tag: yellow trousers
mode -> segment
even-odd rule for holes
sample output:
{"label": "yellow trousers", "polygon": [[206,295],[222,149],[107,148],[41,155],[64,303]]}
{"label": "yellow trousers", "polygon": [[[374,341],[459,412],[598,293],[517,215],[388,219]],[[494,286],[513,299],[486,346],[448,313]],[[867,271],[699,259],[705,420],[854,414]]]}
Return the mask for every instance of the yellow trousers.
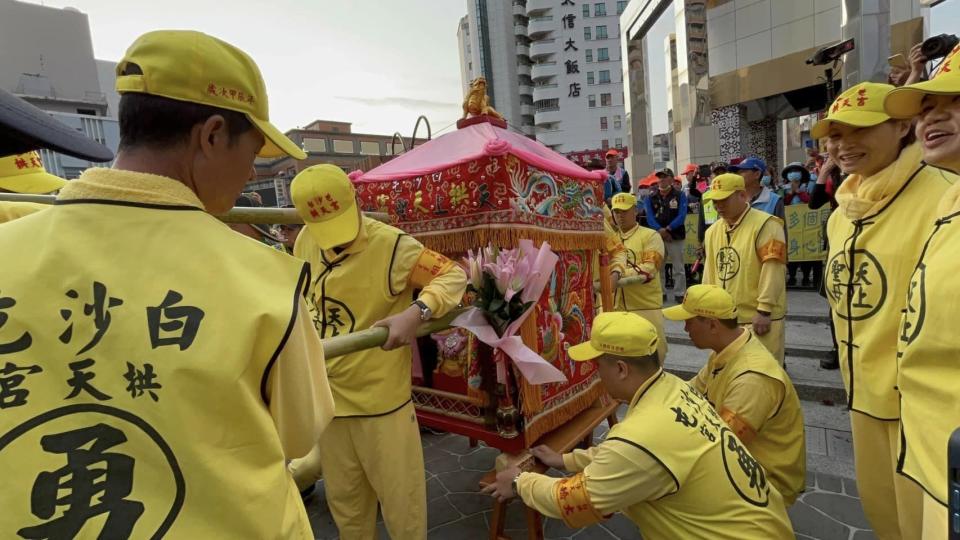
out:
{"label": "yellow trousers", "polygon": [[309,486],[319,478],[320,470],[318,466],[322,462],[327,502],[342,540],[374,540],[376,536],[377,506],[379,502],[385,525],[391,539],[425,540],[427,525],[425,476],[421,441],[413,404],[409,403],[396,411],[382,416],[335,418],[324,432],[316,448],[305,458],[293,461],[290,467],[298,486]]}
{"label": "yellow trousers", "polygon": [[923,496],[923,513],[922,540],[947,540],[948,536],[948,511],[946,507],[941,504],[924,491]]}
{"label": "yellow trousers", "polygon": [[898,453],[898,422],[879,420],[851,410],[851,423],[857,484],[864,512],[873,529],[875,536],[880,540],[913,540],[921,538],[923,515],[922,489],[912,481],[896,472],[896,464]]}
{"label": "yellow trousers", "polygon": [[[766,335],[761,336],[754,334],[760,342],[764,345],[774,358],[778,360],[783,366],[785,361],[785,319],[771,321],[770,328]],[[741,327],[752,330],[752,324],[740,324]]]}
{"label": "yellow trousers", "polygon": [[658,335],[658,360],[662,366],[668,349],[667,339],[664,328],[664,320],[662,312],[659,308],[652,310],[633,310],[630,312],[637,314],[653,324],[657,331]]}

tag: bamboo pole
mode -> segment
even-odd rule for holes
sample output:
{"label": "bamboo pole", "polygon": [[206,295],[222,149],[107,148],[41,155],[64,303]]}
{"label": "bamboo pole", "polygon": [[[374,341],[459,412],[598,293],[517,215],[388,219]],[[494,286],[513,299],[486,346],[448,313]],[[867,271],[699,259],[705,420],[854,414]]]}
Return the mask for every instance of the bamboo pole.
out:
{"label": "bamboo pole", "polygon": [[[388,335],[388,329],[381,327],[373,327],[368,329],[322,340],[325,358],[332,358],[366,349],[382,346],[386,342]],[[420,337],[449,328],[454,318],[464,312],[466,309],[457,309],[440,318],[429,321],[421,324],[417,331],[417,336]]]}
{"label": "bamboo pole", "polygon": [[[293,208],[281,208],[263,207],[259,208],[247,207],[236,207],[224,214],[215,217],[226,223],[273,224],[303,224],[303,220]],[[57,196],[47,195],[8,193],[0,193],[0,201],[17,202],[25,202],[39,204],[53,204]],[[389,216],[383,213],[371,212],[365,212],[366,217],[389,224]]]}

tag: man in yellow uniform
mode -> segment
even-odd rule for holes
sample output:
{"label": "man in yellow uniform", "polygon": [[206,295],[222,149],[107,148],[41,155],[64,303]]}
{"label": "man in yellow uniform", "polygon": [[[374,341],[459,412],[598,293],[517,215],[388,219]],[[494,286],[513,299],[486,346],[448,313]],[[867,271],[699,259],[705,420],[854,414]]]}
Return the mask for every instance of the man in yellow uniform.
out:
{"label": "man in yellow uniform", "polygon": [[516,466],[506,467],[484,491],[502,500],[516,496],[545,516],[563,520],[568,527],[581,528],[601,521],[620,511],[632,520],[645,538],[723,540],[792,538],[790,525],[781,496],[768,480],[765,471],[712,408],[683,381],[661,369],[656,355],[658,335],[652,324],[632,312],[601,313],[594,321],[590,341],[570,348],[569,356],[576,361],[596,361],[600,378],[613,398],[629,402],[624,419],[613,427],[600,446],[561,455],[542,445],[531,452],[547,466],[576,474],[560,479],[519,470]]}
{"label": "man in yellow uniform", "polygon": [[[626,251],[621,241],[618,233],[613,226],[613,215],[605,204],[602,208],[604,213],[604,248],[608,256],[608,268],[612,286],[616,287],[618,281],[624,274],[626,263]],[[600,279],[600,255],[598,251],[594,257],[592,266],[595,288],[598,292],[595,306],[601,306],[599,277]],[[607,310],[613,310],[613,306],[605,306]],[[616,295],[616,288],[612,292]]]}
{"label": "man in yellow uniform", "polygon": [[712,201],[721,218],[708,229],[705,236],[705,259],[702,283],[717,285],[730,293],[737,305],[738,323],[752,332],[780,363],[784,364],[784,352],[786,300],[785,274],[786,270],[786,248],[783,222],[777,217],[751,207],[742,176],[726,173],[713,178],[709,191],[703,195],[704,201]]}
{"label": "man in yellow uniform", "polygon": [[663,292],[659,273],[663,264],[664,250],[663,239],[655,230],[640,226],[637,219],[638,213],[637,200],[634,195],[627,193],[620,193],[613,196],[611,203],[619,229],[620,242],[624,245],[626,257],[623,277],[639,277],[642,282],[615,289],[615,309],[619,311],[629,311],[637,314],[651,322],[657,330],[659,336],[658,345],[658,356],[662,364],[667,352],[667,341],[664,333],[662,312]]}
{"label": "man in yellow uniform", "polygon": [[[41,194],[49,194],[57,191],[65,185],[66,181],[47,172],[42,163],[39,153],[35,151],[0,158],[0,193]],[[48,205],[27,202],[13,201],[0,201],[0,223],[12,220],[48,207]]]}
{"label": "man in yellow uniform", "polygon": [[689,383],[710,402],[724,421],[764,467],[770,481],[783,496],[786,504],[791,506],[805,486],[805,437],[802,411],[797,394],[786,372],[751,332],[738,326],[736,305],[729,293],[714,285],[698,285],[688,289],[682,304],[664,309],[663,314],[668,320],[685,321],[685,329],[696,348],[712,350],[707,363]]}
{"label": "man in yellow uniform", "polygon": [[[899,442],[897,472],[923,487],[922,540],[946,540],[951,522],[949,514],[955,513],[960,502],[948,485],[948,442],[952,434],[960,425],[960,402],[955,386],[960,377],[957,361],[960,350],[955,330],[957,307],[960,303],[960,256],[960,183],[954,183],[940,202],[933,228],[925,242],[907,290],[907,306],[900,324],[898,351],[899,361],[896,383],[900,394]],[[916,118],[916,135],[924,144],[921,155],[927,164],[960,172],[960,65],[960,45],[946,57],[930,80],[892,90],[884,100],[884,110],[893,118]]]}
{"label": "man in yellow uniform", "polygon": [[347,334],[374,326],[385,326],[390,332],[383,349],[369,349],[327,360],[328,375],[336,403],[336,418],[309,457],[290,465],[300,485],[316,480],[317,463],[322,464],[327,501],[342,538],[349,540],[375,538],[378,501],[390,537],[415,540],[426,538],[426,500],[423,458],[418,426],[411,398],[411,352],[408,347],[421,323],[457,307],[468,282],[463,270],[444,256],[430,250],[400,230],[361,215],[352,183],[341,169],[332,165],[317,165],[300,172],[291,185],[292,199],[307,228],[295,244],[294,255],[311,263],[315,276],[310,289],[315,326],[324,338]]}
{"label": "man in yellow uniform", "polygon": [[90,168],[60,191],[56,206],[0,225],[0,251],[7,257],[0,267],[0,351],[4,366],[0,372],[0,451],[5,467],[0,538],[51,538],[98,537],[149,538],[313,538],[312,529],[285,460],[307,454],[332,416],[333,406],[319,342],[303,297],[309,283],[309,266],[236,234],[209,213],[226,212],[252,174],[255,157],[306,156],[269,123],[265,85],[253,60],[233,46],[199,32],[159,31],[140,36],[117,65],[121,146],[113,169]]}

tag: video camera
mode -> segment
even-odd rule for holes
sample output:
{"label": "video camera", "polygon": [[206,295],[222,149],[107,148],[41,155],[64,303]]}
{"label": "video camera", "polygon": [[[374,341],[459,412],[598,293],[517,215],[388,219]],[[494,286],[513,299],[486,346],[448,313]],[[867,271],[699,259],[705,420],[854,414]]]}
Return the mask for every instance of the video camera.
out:
{"label": "video camera", "polygon": [[952,34],[941,34],[924,40],[921,46],[921,54],[929,61],[944,57],[960,42],[960,38]]}
{"label": "video camera", "polygon": [[806,60],[806,64],[813,65],[827,65],[832,63],[839,59],[844,54],[855,49],[854,39],[850,38],[837,44],[820,49],[810,58]]}

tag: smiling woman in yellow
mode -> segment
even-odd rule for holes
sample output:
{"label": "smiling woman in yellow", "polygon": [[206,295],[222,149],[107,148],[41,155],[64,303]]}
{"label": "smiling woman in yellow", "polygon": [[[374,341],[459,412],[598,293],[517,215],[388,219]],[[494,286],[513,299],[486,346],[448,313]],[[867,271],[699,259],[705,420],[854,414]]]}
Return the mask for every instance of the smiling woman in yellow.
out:
{"label": "smiling woman in yellow", "polygon": [[827,231],[830,248],[825,276],[825,287],[833,314],[842,374],[848,396],[858,485],[865,512],[879,538],[919,538],[922,500],[918,486],[895,473],[900,405],[896,388],[898,328],[911,275],[933,223],[917,217],[932,215],[955,176],[921,162],[921,149],[912,140],[910,121],[891,119],[883,109],[883,100],[895,87],[886,84],[862,83],[841,94],[832,104],[827,117],[812,128],[811,136],[825,139],[829,156],[849,175],[837,191],[838,210],[831,215]]}

